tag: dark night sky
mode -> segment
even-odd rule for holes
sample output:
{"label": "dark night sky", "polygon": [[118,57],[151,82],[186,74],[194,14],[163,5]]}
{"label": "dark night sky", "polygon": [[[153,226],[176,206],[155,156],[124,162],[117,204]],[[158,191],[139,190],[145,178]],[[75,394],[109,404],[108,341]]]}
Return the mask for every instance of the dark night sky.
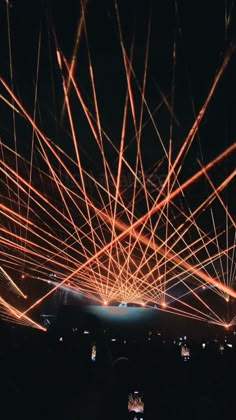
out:
{"label": "dark night sky", "polygon": [[[226,50],[235,40],[235,8],[233,2],[217,1],[171,1],[119,0],[118,5],[125,47],[128,54],[133,40],[134,45],[133,68],[138,81],[142,85],[145,52],[147,44],[148,21],[152,21],[147,76],[146,99],[152,113],[162,101],[160,90],[171,103],[173,73],[175,78],[174,89],[174,112],[176,119],[173,124],[173,155],[178,151],[194,120],[193,104],[197,113],[204,102]],[[9,4],[14,90],[32,116],[33,112],[39,32],[41,35],[40,65],[39,69],[37,121],[47,136],[70,154],[72,150],[67,116],[61,119],[63,100],[61,77],[56,60],[54,32],[60,49],[67,59],[71,59],[78,22],[81,10],[79,1],[13,1]],[[96,1],[89,0],[86,9],[86,20],[89,46],[93,67],[102,127],[106,130],[115,145],[119,145],[126,89],[125,75],[119,39],[117,20],[113,0]],[[234,53],[219,83],[200,126],[199,133],[192,144],[180,175],[181,181],[199,169],[197,158],[206,163],[235,141],[236,79],[236,58]],[[97,157],[98,150],[77,99],[72,92],[70,97],[80,149],[83,156],[83,167],[101,173],[101,168]],[[82,35],[77,54],[75,78],[89,108],[94,112],[91,85],[88,68],[88,51],[84,35]],[[147,112],[143,111],[145,127],[142,134],[142,152],[144,167],[147,171],[162,157],[163,153]],[[1,55],[0,74],[10,84],[6,4],[0,1],[0,45]],[[16,118],[18,152],[29,157],[31,141],[31,130],[23,118]],[[12,111],[1,101],[0,106],[0,134],[4,143],[13,145],[12,126]],[[166,106],[162,105],[153,116],[164,143],[168,147],[171,116]],[[130,109],[126,137],[128,147],[125,155],[133,165],[136,153],[132,119]],[[235,166],[235,155],[226,160],[212,172],[218,184]],[[208,192],[204,181],[187,191],[194,207],[200,197],[204,197]],[[111,167],[118,157],[107,143],[106,154]],[[137,114],[139,116],[140,102],[137,85],[132,82]],[[229,188],[228,197],[232,207],[234,202],[234,186]],[[176,42],[176,66],[173,68],[173,47]],[[230,17],[229,25],[224,24],[227,13]],[[0,93],[9,98],[1,86]]]}
{"label": "dark night sky", "polygon": [[[217,70],[228,47],[232,44],[235,33],[234,4],[230,1],[183,1],[129,1],[119,0],[118,5],[125,46],[129,53],[132,40],[134,44],[133,66],[138,82],[142,84],[147,37],[148,24],[151,20],[151,34],[147,75],[146,96],[147,102],[152,113],[162,100],[160,90],[171,101],[173,70],[173,46],[176,41],[176,58],[174,92],[174,111],[177,122],[173,124],[173,147],[174,153],[178,151],[194,120],[193,104],[197,113],[208,93]],[[61,78],[56,59],[53,31],[55,31],[59,47],[67,59],[71,59],[78,22],[81,11],[79,1],[29,1],[10,1],[10,18],[14,90],[32,116],[33,112],[36,68],[39,33],[41,32],[41,44],[38,86],[38,109],[37,118],[46,135],[70,153],[71,149],[71,141],[68,137],[69,126],[67,118],[61,119],[63,96]],[[110,136],[114,144],[119,145],[126,88],[124,68],[119,40],[117,20],[113,0],[97,1],[89,0],[86,11],[86,19],[90,52],[93,66],[99,107],[102,126]],[[235,140],[236,80],[235,82],[236,59],[234,54],[219,83],[201,124],[199,131],[184,163],[183,178],[198,170],[197,158],[206,163]],[[76,130],[80,145],[80,149],[84,151],[83,165],[88,169],[100,171],[99,163],[94,161],[97,149],[77,99],[73,93],[70,98],[75,119]],[[88,106],[94,111],[88,65],[88,51],[83,34],[77,53],[76,80]],[[143,131],[142,142],[142,150],[144,166],[146,171],[164,155],[146,111],[144,111],[144,119],[147,123]],[[6,8],[5,1],[0,2],[0,35],[1,59],[0,74],[10,83]],[[169,143],[170,114],[166,106],[162,105],[154,117],[156,123],[165,145]],[[5,104],[0,103],[1,135],[4,141],[12,145],[12,114]],[[21,118],[17,118],[18,147],[21,154],[29,155],[30,143],[30,129]],[[131,112],[127,128],[126,142],[129,146],[125,156],[133,163],[135,158],[134,134]],[[221,173],[225,176],[234,166],[234,156],[221,166]],[[140,109],[140,98],[136,84],[132,83],[137,113]],[[106,155],[116,162],[117,157],[107,144]],[[228,12],[231,22],[225,26],[225,16]],[[217,168],[216,176],[221,179]]]}
{"label": "dark night sky", "polygon": [[[173,150],[178,151],[194,120],[193,104],[197,113],[206,97],[226,50],[234,42],[235,32],[235,8],[233,2],[217,1],[171,1],[119,0],[118,5],[125,46],[128,53],[134,40],[133,68],[140,85],[143,76],[148,24],[151,19],[151,34],[147,76],[146,99],[152,113],[161,102],[161,92],[171,101],[173,73],[173,46],[176,41],[176,58],[174,92],[174,113],[178,123],[173,123]],[[46,135],[70,153],[71,141],[68,137],[69,126],[67,118],[61,119],[63,97],[61,77],[56,60],[53,32],[55,31],[59,47],[67,59],[71,59],[78,21],[81,11],[79,1],[13,1],[9,2],[14,90],[32,116],[34,100],[37,55],[39,34],[41,31],[41,44],[38,86],[38,107],[37,118]],[[86,18],[90,53],[93,66],[102,126],[110,136],[115,145],[119,145],[126,88],[124,66],[122,60],[115,9],[113,0],[96,1],[89,0],[86,11]],[[197,158],[206,163],[235,140],[236,80],[235,82],[236,59],[234,54],[219,83],[199,129],[199,134],[194,141],[184,165],[184,174],[189,176],[192,170],[198,170]],[[72,92],[70,99],[75,117],[76,130],[81,150],[84,150],[84,167],[94,168],[94,155],[97,149],[78,101]],[[82,35],[77,54],[75,78],[88,106],[93,110],[91,85],[88,69],[88,57],[85,39]],[[145,169],[149,168],[164,155],[146,111],[144,111],[144,119],[147,123],[143,131],[142,142],[142,150]],[[0,73],[6,81],[10,83],[6,6],[4,1],[0,1],[0,44],[1,56]],[[1,133],[4,142],[12,144],[12,113],[5,103],[0,103]],[[165,145],[169,143],[170,114],[166,106],[161,105],[154,118]],[[29,137],[30,129],[21,118],[17,118],[18,147],[21,154],[29,153],[30,144]],[[132,163],[134,159],[134,131],[130,112],[126,140],[129,145],[126,156]],[[231,157],[222,169],[227,174],[234,166],[234,157]],[[133,89],[137,111],[139,112],[140,96],[133,81]],[[106,146],[111,160],[116,158],[113,152]],[[229,23],[226,28],[225,17],[228,13],[230,17]],[[8,97],[1,86],[0,93]]]}
{"label": "dark night sky", "polygon": [[[235,27],[233,18],[225,33],[225,1],[221,0],[216,2],[209,1],[177,1],[177,10],[174,1],[123,1],[118,2],[125,45],[128,52],[134,38],[134,69],[139,81],[142,82],[144,56],[146,48],[147,26],[150,14],[152,24],[147,83],[147,100],[152,110],[160,101],[159,87],[170,99],[172,72],[173,68],[172,61],[173,43],[176,39],[177,56],[175,80],[175,113],[180,125],[175,128],[175,142],[177,147],[190,127],[193,120],[192,100],[198,110],[208,92],[225,50],[232,40]],[[42,43],[39,80],[39,100],[43,126],[48,130],[52,130],[52,119],[60,114],[62,93],[60,86],[61,82],[55,58],[55,46],[52,33],[54,27],[59,46],[68,59],[71,58],[78,19],[80,14],[80,1],[16,1],[12,0],[10,11],[12,54],[15,90],[32,111],[39,31],[42,30]],[[113,0],[98,1],[88,1],[86,14],[89,43],[94,71],[99,103],[103,125],[115,140],[120,129],[125,90],[124,75],[117,23]],[[214,153],[221,150],[234,139],[235,127],[234,120],[235,100],[235,56],[231,61],[218,87],[200,130],[204,154],[211,153],[214,144]],[[83,37],[77,56],[76,76],[82,90],[89,101],[92,96],[88,74],[87,49]],[[9,81],[9,62],[5,2],[1,1],[0,7],[1,25],[1,75]],[[159,113],[158,126],[163,136],[168,138],[170,115],[163,106]],[[227,6],[230,12],[232,2],[228,1]],[[53,90],[54,88],[56,105],[53,104]],[[81,121],[79,130],[85,130]]]}

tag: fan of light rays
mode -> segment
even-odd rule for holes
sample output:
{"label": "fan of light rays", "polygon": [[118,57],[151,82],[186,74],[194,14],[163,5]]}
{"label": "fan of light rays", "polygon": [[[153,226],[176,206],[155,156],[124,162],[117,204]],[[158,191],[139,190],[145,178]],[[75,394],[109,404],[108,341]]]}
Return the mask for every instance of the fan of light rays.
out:
{"label": "fan of light rays", "polygon": [[[0,148],[1,197],[0,206],[1,218],[0,257],[3,273],[10,269],[46,284],[50,290],[39,296],[21,312],[11,307],[16,319],[25,322],[27,313],[60,287],[65,286],[99,303],[117,301],[151,305],[175,314],[224,325],[224,319],[208,300],[209,292],[225,298],[236,297],[235,287],[235,221],[222,196],[235,183],[235,169],[221,177],[220,181],[212,181],[215,170],[231,156],[235,156],[236,146],[234,142],[213,159],[194,170],[185,173],[189,152],[195,140],[196,134],[220,79],[226,68],[233,52],[232,46],[227,49],[207,95],[186,136],[173,147],[173,122],[178,120],[175,115],[174,102],[176,43],[173,43],[173,71],[170,98],[163,94],[159,95],[154,107],[149,106],[147,90],[149,45],[151,33],[151,17],[146,28],[147,39],[143,67],[143,76],[140,83],[135,70],[135,41],[128,50],[125,44],[118,5],[114,2],[118,36],[124,68],[122,116],[120,120],[120,130],[115,139],[103,123],[102,100],[97,90],[85,14],[86,2],[82,3],[72,61],[68,60],[61,50],[55,32],[52,36],[55,47],[54,55],[59,77],[62,97],[60,123],[61,135],[65,138],[64,147],[44,130],[37,111],[40,73],[41,32],[39,36],[33,113],[29,111],[16,93],[13,83],[9,84],[1,77],[0,81],[3,92],[0,97],[13,116],[13,131],[14,145],[10,146],[1,137]],[[91,99],[87,98],[76,76],[76,57],[82,37],[86,45]],[[169,138],[161,137],[156,116],[159,109],[164,109],[170,120]],[[154,166],[148,167],[145,154],[148,138],[143,135],[147,124],[151,127],[152,137],[150,143],[154,154],[156,145],[157,155]],[[21,133],[16,130],[19,120],[30,129],[27,140],[30,146],[30,153],[20,153]],[[210,189],[192,204],[191,199],[198,187],[202,188],[202,180],[207,181]],[[78,113],[91,134],[82,140],[77,119]],[[217,223],[216,214],[219,204],[223,210],[224,223]],[[91,150],[94,168],[89,168],[86,160]],[[204,221],[207,216],[212,228],[205,226]],[[54,279],[49,279],[49,273],[54,273]],[[4,275],[5,280],[13,284],[8,277]],[[7,313],[4,304],[2,313]],[[100,174],[100,180],[96,173],[96,169]]]}
{"label": "fan of light rays", "polygon": [[3,268],[4,267],[0,266],[0,282],[1,286],[2,286],[8,290],[10,290],[20,296],[25,297],[24,293],[23,293],[11,277]]}
{"label": "fan of light rays", "polygon": [[16,324],[26,326],[38,329],[44,331],[46,331],[46,329],[36,322],[29,317],[25,315],[22,316],[22,313],[13,306],[8,303],[1,297],[0,298],[1,318],[8,322],[10,322]]}

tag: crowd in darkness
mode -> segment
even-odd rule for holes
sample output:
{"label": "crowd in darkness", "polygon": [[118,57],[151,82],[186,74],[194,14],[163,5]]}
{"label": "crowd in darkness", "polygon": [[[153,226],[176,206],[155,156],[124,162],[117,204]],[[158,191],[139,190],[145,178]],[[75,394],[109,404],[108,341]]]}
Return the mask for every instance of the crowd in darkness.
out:
{"label": "crowd in darkness", "polygon": [[[85,420],[127,420],[132,418],[149,420],[162,419],[229,419],[234,418],[234,379],[236,371],[236,355],[232,335],[232,340],[222,336],[222,340],[203,341],[193,342],[186,337],[167,338],[153,330],[139,336],[116,336],[110,331],[105,331],[99,320],[94,315],[82,313],[73,314],[68,318],[63,311],[54,324],[46,333],[23,327],[18,327],[2,322],[0,334],[1,340],[0,354],[1,370],[1,410],[5,415],[4,419]],[[129,414],[128,409],[128,397],[135,389],[142,394],[144,403],[144,413]],[[181,348],[184,344],[191,350],[188,358],[181,356]],[[95,345],[96,351],[92,353]]]}

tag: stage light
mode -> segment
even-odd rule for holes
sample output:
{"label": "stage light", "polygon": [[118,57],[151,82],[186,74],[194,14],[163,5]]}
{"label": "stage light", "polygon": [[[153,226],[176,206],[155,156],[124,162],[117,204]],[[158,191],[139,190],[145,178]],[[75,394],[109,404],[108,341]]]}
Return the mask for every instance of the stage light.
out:
{"label": "stage light", "polygon": [[229,300],[229,296],[226,296],[225,299],[225,300],[228,304]]}
{"label": "stage light", "polygon": [[127,307],[127,303],[123,301],[117,306],[120,307]]}
{"label": "stage light", "polygon": [[104,305],[106,306],[108,304],[107,301],[104,301],[103,304]]}

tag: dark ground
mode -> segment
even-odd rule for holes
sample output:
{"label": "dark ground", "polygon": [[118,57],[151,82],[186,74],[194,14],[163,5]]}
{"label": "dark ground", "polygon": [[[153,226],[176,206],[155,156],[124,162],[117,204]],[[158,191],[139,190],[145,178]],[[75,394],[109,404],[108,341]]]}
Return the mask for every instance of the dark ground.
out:
{"label": "dark ground", "polygon": [[[202,341],[192,341],[187,338],[186,342],[190,349],[190,360],[184,361],[180,354],[179,338],[168,337],[162,333],[155,330],[152,334],[142,331],[138,334],[128,336],[123,329],[123,337],[116,335],[117,341],[111,341],[114,336],[113,331],[108,330],[104,333],[103,327],[98,319],[92,315],[79,313],[70,317],[62,312],[53,327],[46,333],[20,327],[11,327],[5,324],[1,324],[1,407],[6,419],[17,419],[71,420],[86,420],[95,419],[123,420],[128,419],[127,401],[129,393],[137,389],[144,395],[145,405],[144,420],[165,419],[181,419],[187,417],[191,419],[226,419],[233,418],[234,396],[234,379],[236,371],[236,355],[234,347],[231,349],[224,340],[231,344],[234,337],[230,332],[220,338],[206,342],[206,348],[202,349]],[[91,348],[95,342],[97,347],[96,362],[91,362]],[[219,350],[220,343],[226,348],[221,354]],[[91,334],[82,334],[85,329]]]}

